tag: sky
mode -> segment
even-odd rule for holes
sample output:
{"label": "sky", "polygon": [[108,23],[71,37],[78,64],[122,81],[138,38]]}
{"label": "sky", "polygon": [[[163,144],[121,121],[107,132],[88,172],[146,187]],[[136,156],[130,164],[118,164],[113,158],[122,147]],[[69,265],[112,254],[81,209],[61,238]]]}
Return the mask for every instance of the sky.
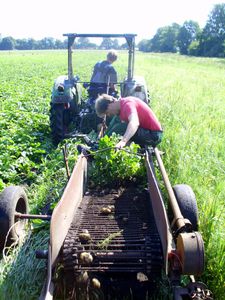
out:
{"label": "sky", "polygon": [[2,0],[0,8],[0,33],[2,37],[11,36],[16,39],[25,38],[33,38],[37,40],[47,37],[51,37],[64,40],[63,33],[132,33],[137,34],[137,40],[148,39],[152,38],[156,32],[158,28],[170,25],[175,22],[181,25],[186,21],[192,20],[198,22],[201,28],[205,26],[208,16],[215,4],[224,3],[222,0],[113,0],[109,1],[105,0],[11,0]]}

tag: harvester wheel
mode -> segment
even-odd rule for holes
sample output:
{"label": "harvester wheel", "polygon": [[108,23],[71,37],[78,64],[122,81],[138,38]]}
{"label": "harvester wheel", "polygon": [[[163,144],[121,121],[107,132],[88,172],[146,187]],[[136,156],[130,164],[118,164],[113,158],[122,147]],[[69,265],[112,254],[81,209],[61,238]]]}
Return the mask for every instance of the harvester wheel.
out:
{"label": "harvester wheel", "polygon": [[52,133],[53,142],[56,144],[58,144],[65,136],[65,134],[67,130],[71,120],[70,115],[70,110],[64,108],[64,104],[51,104],[50,113],[50,125]]}
{"label": "harvester wheel", "polygon": [[180,209],[182,214],[184,218],[188,219],[192,224],[192,227],[194,231],[198,231],[198,211],[196,199],[195,195],[192,189],[189,185],[183,184],[179,184],[174,186],[173,185],[173,190]]}
{"label": "harvester wheel", "polygon": [[[24,228],[27,220],[22,220],[18,219],[15,215],[16,211],[17,213],[26,214],[28,211],[28,202],[26,194],[23,188],[19,186],[10,186],[5,188],[0,195],[0,250],[3,250],[4,245],[9,246],[24,234]],[[7,237],[7,242],[6,240]]]}
{"label": "harvester wheel", "polygon": [[204,269],[204,245],[202,237],[200,233],[198,232],[190,232],[192,233],[183,232],[178,235],[177,242],[177,251],[182,269],[182,274],[187,275],[201,275]]}

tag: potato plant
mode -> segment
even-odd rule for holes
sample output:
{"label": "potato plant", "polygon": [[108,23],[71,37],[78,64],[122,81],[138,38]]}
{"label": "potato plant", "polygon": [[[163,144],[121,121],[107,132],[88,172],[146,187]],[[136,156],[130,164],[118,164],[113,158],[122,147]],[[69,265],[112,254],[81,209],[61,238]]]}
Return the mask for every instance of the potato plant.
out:
{"label": "potato plant", "polygon": [[129,183],[135,180],[146,182],[146,177],[143,157],[139,150],[140,150],[140,146],[134,143],[120,150],[116,150],[115,147],[116,143],[120,140],[120,136],[113,134],[112,137],[104,136],[99,142],[99,147],[97,151],[93,153],[94,159],[91,166],[90,171],[90,178],[92,185],[101,187],[107,185],[113,187],[118,186],[124,183]]}

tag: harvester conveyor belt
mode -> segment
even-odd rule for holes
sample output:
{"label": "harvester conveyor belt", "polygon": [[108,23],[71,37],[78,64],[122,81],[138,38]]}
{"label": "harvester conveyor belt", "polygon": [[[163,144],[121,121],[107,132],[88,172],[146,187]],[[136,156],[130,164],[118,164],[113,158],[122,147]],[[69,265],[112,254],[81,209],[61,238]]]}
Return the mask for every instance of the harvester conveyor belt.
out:
{"label": "harvester conveyor belt", "polygon": [[[155,276],[160,274],[162,268],[163,260],[160,240],[155,223],[148,191],[144,190],[141,191],[134,187],[129,187],[120,191],[102,192],[90,191],[86,192],[76,213],[63,245],[63,263],[65,272],[72,272],[74,275],[84,271],[92,272],[135,273],[141,272],[147,275]],[[90,263],[84,263],[81,259],[81,253],[85,252],[90,254],[93,259]],[[86,242],[81,240],[82,231],[90,233],[90,240]],[[105,214],[105,208],[109,208],[112,211]]]}

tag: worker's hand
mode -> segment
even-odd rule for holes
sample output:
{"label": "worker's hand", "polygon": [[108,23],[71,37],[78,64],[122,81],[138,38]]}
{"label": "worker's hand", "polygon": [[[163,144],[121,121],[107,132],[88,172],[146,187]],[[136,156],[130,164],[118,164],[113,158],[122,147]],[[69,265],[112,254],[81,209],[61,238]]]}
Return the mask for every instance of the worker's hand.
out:
{"label": "worker's hand", "polygon": [[122,140],[118,143],[117,144],[115,147],[118,149],[119,149],[123,148],[126,144],[126,142]]}

